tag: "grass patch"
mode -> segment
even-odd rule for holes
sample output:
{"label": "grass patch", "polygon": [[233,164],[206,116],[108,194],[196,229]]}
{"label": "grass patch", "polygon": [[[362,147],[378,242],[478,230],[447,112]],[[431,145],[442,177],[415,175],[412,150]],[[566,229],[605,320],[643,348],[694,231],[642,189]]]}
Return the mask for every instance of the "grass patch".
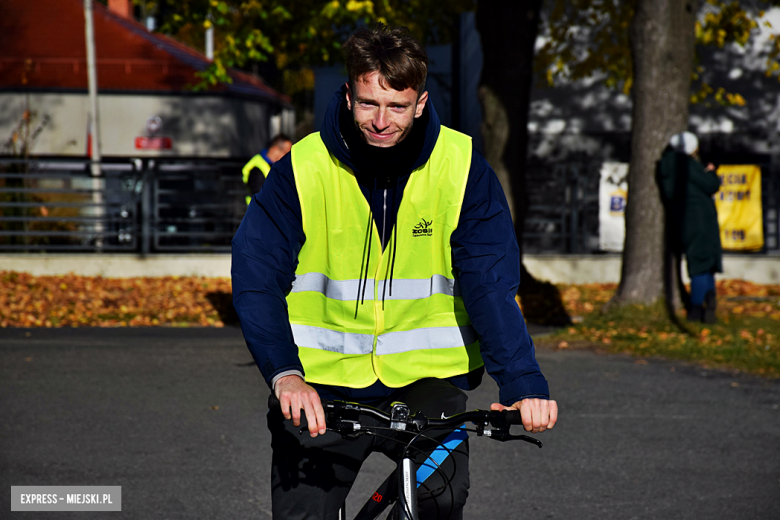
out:
{"label": "grass patch", "polygon": [[544,341],[560,348],[567,348],[571,345],[593,345],[610,352],[623,352],[642,357],[656,356],[693,362],[711,367],[727,368],[770,377],[780,377],[780,286],[762,286],[745,282],[726,281],[718,284],[719,302],[717,314],[718,322],[712,325],[687,322],[683,311],[676,314],[681,327],[671,321],[662,303],[648,306],[628,305],[612,309],[604,314],[600,309],[615,290],[615,286],[562,286],[565,303],[578,323],[563,329]]}

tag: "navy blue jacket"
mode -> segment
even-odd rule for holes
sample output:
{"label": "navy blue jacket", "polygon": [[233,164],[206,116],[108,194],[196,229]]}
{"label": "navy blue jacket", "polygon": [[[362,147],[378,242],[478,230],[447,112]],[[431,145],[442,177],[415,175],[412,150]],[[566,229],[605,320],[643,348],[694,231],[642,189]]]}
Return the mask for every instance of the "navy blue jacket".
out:
{"label": "navy blue jacket", "polygon": [[[453,263],[459,282],[465,307],[474,328],[480,336],[482,357],[488,372],[498,383],[500,389],[499,402],[508,406],[521,399],[529,397],[549,398],[548,386],[535,359],[533,343],[515,299],[520,273],[519,251],[507,202],[497,177],[482,155],[474,149],[458,226],[451,236]],[[248,347],[269,386],[277,375],[290,371],[303,372],[289,322],[285,297],[294,280],[298,254],[306,239],[302,225],[301,209],[289,154],[274,164],[260,192],[256,194],[232,242],[232,278],[233,300]],[[381,189],[360,184],[361,189],[371,205],[379,234],[384,228],[387,242],[394,224],[397,204],[388,211],[386,201],[394,199],[396,189],[402,194],[409,174],[399,179],[397,184]],[[339,128],[339,111],[344,100],[343,88],[334,96],[325,118],[321,136],[328,149],[346,166],[355,169]],[[370,401],[388,396],[393,391],[379,381],[365,389],[315,386],[324,398],[338,397],[355,401]],[[423,150],[412,170],[428,161],[439,134],[440,122],[430,100],[420,121],[427,121]],[[483,370],[479,369],[470,374],[449,379],[457,386],[469,390],[479,384]]]}

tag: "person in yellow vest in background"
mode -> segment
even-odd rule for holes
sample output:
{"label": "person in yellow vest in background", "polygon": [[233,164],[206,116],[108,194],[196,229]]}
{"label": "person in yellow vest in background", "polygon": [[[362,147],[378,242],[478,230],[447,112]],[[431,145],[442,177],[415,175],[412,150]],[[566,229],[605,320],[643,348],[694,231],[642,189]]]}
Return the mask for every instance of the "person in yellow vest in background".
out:
{"label": "person in yellow vest in background", "polygon": [[[345,45],[348,81],[333,97],[320,129],[294,145],[291,153],[274,164],[263,188],[250,206],[232,242],[233,300],[248,348],[267,383],[281,403],[281,410],[270,410],[266,419],[272,435],[272,506],[274,519],[335,519],[364,459],[377,450],[397,461],[401,457],[395,440],[363,436],[351,441],[327,430],[321,398],[360,402],[388,411],[397,400],[428,416],[452,415],[466,410],[467,392],[480,384],[485,369],[499,384],[498,400],[491,409],[519,409],[525,430],[536,434],[556,425],[558,410],[535,358],[534,346],[515,298],[520,276],[519,250],[507,201],[494,171],[466,135],[442,126],[425,89],[428,55],[405,28],[380,25],[355,31]],[[461,518],[469,487],[468,443],[462,430],[435,438],[448,447],[443,459],[421,485],[418,503],[420,518]],[[420,442],[417,463],[421,464],[436,448],[435,443]],[[302,424],[310,435],[298,434]]]}
{"label": "person in yellow vest in background", "polygon": [[270,142],[267,147],[258,154],[251,158],[242,169],[243,177],[243,181],[247,188],[250,194],[246,196],[246,203],[250,204],[252,195],[258,193],[273,164],[286,155],[290,150],[292,146],[292,142],[291,138],[284,134],[277,134]]}

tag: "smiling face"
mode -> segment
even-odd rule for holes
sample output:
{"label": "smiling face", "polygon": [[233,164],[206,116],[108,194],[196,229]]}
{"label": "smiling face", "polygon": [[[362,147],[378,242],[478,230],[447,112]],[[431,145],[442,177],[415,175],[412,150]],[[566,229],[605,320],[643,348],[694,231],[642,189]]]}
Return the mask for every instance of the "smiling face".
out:
{"label": "smiling face", "polygon": [[401,91],[383,87],[379,82],[379,72],[373,72],[360,77],[354,84],[354,92],[348,82],[346,98],[349,108],[352,112],[355,124],[365,142],[370,145],[384,148],[391,147],[401,142],[410,132],[415,118],[419,118],[422,114],[429,94],[425,92],[418,97],[416,89],[410,88]]}

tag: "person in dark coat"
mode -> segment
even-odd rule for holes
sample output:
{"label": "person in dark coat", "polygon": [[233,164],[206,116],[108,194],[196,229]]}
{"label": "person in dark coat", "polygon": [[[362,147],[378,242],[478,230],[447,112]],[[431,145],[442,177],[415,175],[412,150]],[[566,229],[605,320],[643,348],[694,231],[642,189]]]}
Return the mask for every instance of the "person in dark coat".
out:
{"label": "person in dark coat", "polygon": [[711,163],[705,168],[698,158],[698,139],[690,131],[673,135],[659,163],[658,174],[661,191],[667,211],[667,221],[670,228],[668,236],[673,253],[677,256],[685,254],[688,272],[691,279],[691,291],[687,317],[691,321],[703,321],[707,323],[715,323],[716,295],[714,273],[722,271],[722,252],[716,207],[712,196],[720,189],[720,181]]}

